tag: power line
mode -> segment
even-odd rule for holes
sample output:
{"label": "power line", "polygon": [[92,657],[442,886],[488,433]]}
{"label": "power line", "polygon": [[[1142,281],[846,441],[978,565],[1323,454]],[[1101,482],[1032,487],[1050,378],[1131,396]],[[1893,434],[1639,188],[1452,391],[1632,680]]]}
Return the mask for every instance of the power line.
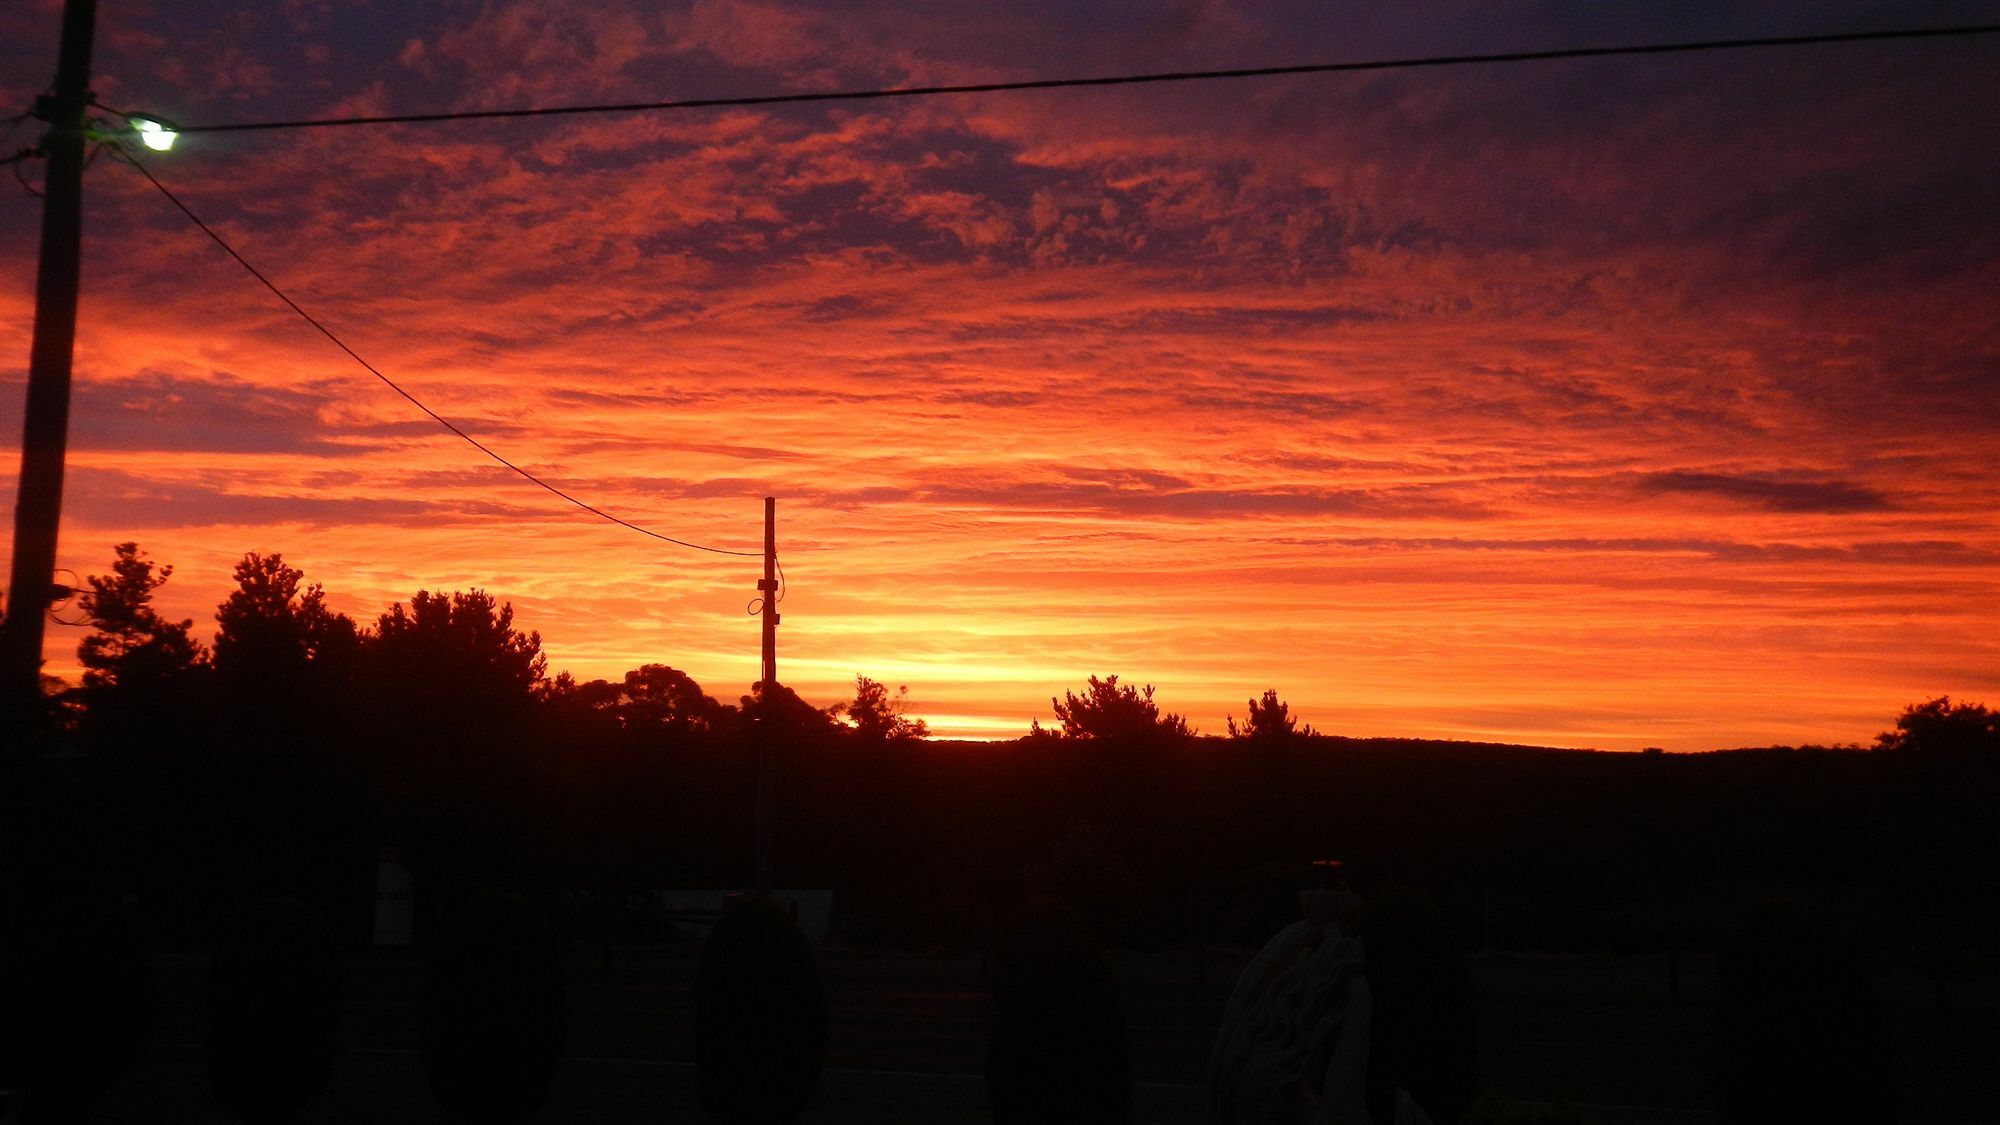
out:
{"label": "power line", "polygon": [[529,108],[177,126],[182,133],[247,131],[522,118],[603,113],[621,113],[917,97],[955,94],[1170,83],[1293,75],[1339,73],[1588,58],[1785,47],[1879,41],[1972,36],[2000,33],[2000,24],[1755,38],[1746,38],[1478,54],[1418,57],[1354,62],[943,85]]}
{"label": "power line", "polygon": [[298,315],[384,384],[448,430],[497,463],[574,506],[608,521],[652,538],[682,547],[724,555],[761,558],[764,552],[722,549],[686,541],[659,533],[606,512],[558,488],[502,456],[429,407],[366,360],[296,302],[249,262],[155,177],[146,166],[128,153],[114,149],[125,161],[133,166],[170,202],[240,265]]}

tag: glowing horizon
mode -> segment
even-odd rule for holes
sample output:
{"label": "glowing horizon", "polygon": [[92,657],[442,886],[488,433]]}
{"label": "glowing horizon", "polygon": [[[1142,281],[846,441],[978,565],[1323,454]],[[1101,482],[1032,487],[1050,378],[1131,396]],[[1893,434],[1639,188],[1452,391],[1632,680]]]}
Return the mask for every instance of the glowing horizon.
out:
{"label": "glowing horizon", "polygon": [[[1989,169],[2000,145],[1990,40],[761,110],[258,135],[190,134],[148,167],[378,368],[501,453],[607,511],[679,539],[754,550],[764,495],[776,496],[786,593],[779,678],[819,705],[849,696],[856,673],[899,686],[940,737],[1016,737],[1092,673],[1142,684],[1208,734],[1268,688],[1323,733],[1638,749],[1868,741],[1921,698],[2000,696],[1999,581],[2000,205]],[[279,551],[361,624],[418,590],[487,589],[542,637],[550,668],[588,680],[667,662],[730,702],[757,676],[756,561],[690,553],[576,513],[438,429],[279,306],[130,171],[101,160],[91,171],[61,567],[102,573],[122,540],[177,568],[160,602],[205,638],[238,556]],[[1088,4],[1027,19],[881,6],[519,4],[362,17],[191,4],[163,22],[138,3],[101,23],[95,87],[106,102],[193,122],[952,81],[1858,28],[1881,16],[1868,6],[1510,17],[1444,6],[1315,18],[1309,4],[1198,4],[1171,25]],[[0,484],[12,493],[32,305],[37,202],[22,193],[0,216]],[[54,57],[54,4],[0,13],[7,97],[23,104]],[[76,631],[50,626],[51,670],[72,670]]]}

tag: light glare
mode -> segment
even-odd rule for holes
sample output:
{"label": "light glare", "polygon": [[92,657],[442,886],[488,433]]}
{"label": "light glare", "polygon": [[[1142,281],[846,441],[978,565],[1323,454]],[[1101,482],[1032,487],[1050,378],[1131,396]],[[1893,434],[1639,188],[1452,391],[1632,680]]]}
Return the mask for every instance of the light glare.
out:
{"label": "light glare", "polygon": [[155,119],[137,116],[128,119],[143,144],[153,151],[165,152],[171,150],[178,136],[178,132]]}

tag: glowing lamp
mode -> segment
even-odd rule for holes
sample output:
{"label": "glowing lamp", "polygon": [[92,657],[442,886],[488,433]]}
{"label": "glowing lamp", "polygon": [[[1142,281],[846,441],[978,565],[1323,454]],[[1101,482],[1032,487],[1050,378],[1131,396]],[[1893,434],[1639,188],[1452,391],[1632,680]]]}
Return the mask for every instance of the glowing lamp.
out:
{"label": "glowing lamp", "polygon": [[141,114],[132,114],[127,116],[126,120],[143,144],[149,149],[161,152],[170,151],[178,136],[178,129],[170,122],[153,116]]}

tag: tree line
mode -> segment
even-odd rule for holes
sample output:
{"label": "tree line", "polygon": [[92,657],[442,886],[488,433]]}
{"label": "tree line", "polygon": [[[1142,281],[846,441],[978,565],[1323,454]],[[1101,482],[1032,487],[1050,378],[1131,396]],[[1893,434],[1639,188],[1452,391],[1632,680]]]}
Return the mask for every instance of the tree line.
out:
{"label": "tree line", "polygon": [[[975,947],[1014,903],[1044,895],[1074,902],[1105,942],[1137,948],[1259,942],[1296,910],[1296,891],[1328,869],[1361,886],[1421,888],[1451,910],[1468,945],[1644,948],[1701,941],[1719,901],[1752,893],[1811,894],[1876,928],[1886,949],[1991,949],[2000,929],[1993,900],[1964,875],[1999,861],[2000,737],[1988,708],[1939,698],[1911,706],[1872,748],[1780,748],[1699,755],[1626,755],[1321,735],[1269,690],[1218,738],[1201,738],[1146,687],[1099,675],[1050,702],[1055,721],[1014,742],[979,748],[930,741],[902,691],[860,675],[853,699],[815,708],[785,688],[723,702],[668,664],[645,664],[613,682],[549,674],[538,636],[485,591],[419,592],[363,625],[329,607],[323,588],[276,554],[245,554],[208,644],[153,605],[173,569],[122,543],[108,572],[87,579],[80,684],[49,684],[41,753],[9,758],[10,843],[33,892],[114,891],[146,901],[166,940],[197,940],[204,920],[234,902],[276,893],[313,901],[364,940],[378,852],[393,847],[417,873],[420,900],[438,905],[483,888],[621,902],[638,890],[741,887],[750,875],[757,722],[775,731],[776,864],[781,885],[834,888],[838,936],[862,944]],[[596,913],[571,918],[577,928],[623,927],[631,938],[659,936],[664,920]]]}

